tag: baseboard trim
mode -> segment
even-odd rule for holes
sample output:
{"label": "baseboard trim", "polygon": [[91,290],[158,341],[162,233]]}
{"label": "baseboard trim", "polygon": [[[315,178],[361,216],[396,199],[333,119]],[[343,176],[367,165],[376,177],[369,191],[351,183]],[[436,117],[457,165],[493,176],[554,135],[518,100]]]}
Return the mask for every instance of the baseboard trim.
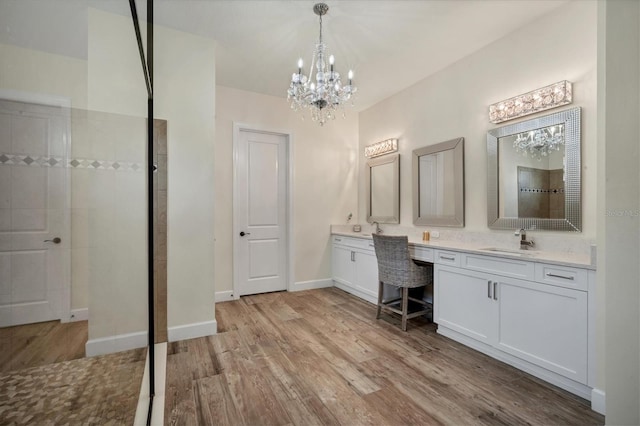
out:
{"label": "baseboard trim", "polygon": [[86,356],[89,357],[108,354],[127,350],[145,347],[148,345],[148,332],[144,331],[145,332],[140,332],[111,336],[87,341],[85,348]]}
{"label": "baseboard trim", "polygon": [[591,398],[593,389],[588,386],[565,377],[507,353],[448,328],[439,323],[437,333],[456,341],[485,354],[521,370],[587,400]]}
{"label": "baseboard trim", "polygon": [[215,303],[230,301],[235,300],[232,289],[228,291],[215,292]]}
{"label": "baseboard trim", "polygon": [[88,320],[89,316],[89,313],[88,308],[82,308],[80,309],[72,309],[70,312],[69,320],[66,322],[73,322],[84,321]]}
{"label": "baseboard trim", "polygon": [[333,286],[333,281],[330,277],[329,279],[324,279],[305,281],[298,282],[294,283],[293,288],[289,291],[301,291],[305,290],[325,288]]}
{"label": "baseboard trim", "polygon": [[217,334],[217,323],[215,320],[205,322],[188,324],[179,326],[171,327],[168,328],[168,341],[171,342],[196,338],[209,336]]}
{"label": "baseboard trim", "polygon": [[606,395],[604,391],[596,388],[593,388],[591,395],[591,406],[592,410],[598,412],[599,414],[606,415]]}

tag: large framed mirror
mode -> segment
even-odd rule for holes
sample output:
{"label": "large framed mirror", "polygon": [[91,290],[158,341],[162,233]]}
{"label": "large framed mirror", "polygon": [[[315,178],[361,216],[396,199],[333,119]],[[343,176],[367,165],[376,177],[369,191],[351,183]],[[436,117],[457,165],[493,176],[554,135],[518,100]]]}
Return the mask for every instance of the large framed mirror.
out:
{"label": "large framed mirror", "polygon": [[488,226],[493,229],[538,229],[580,232],[581,225],[581,108],[574,108],[564,111],[490,130],[487,135],[488,171]]}
{"label": "large framed mirror", "polygon": [[464,138],[457,138],[448,141],[414,150],[412,159],[413,191],[413,224],[418,225],[425,225],[459,227],[464,227]]}
{"label": "large framed mirror", "polygon": [[389,223],[396,224],[400,222],[400,171],[399,154],[395,154],[369,160],[367,163],[366,183],[367,222]]}

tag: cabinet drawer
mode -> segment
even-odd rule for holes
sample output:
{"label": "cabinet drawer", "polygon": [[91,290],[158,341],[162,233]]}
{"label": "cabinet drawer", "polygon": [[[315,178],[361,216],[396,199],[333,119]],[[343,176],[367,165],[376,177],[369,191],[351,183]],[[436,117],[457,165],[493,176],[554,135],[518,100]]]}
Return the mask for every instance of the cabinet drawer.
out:
{"label": "cabinet drawer", "polygon": [[333,243],[339,245],[362,250],[374,251],[374,244],[372,239],[366,238],[344,237],[346,236],[333,235]]}
{"label": "cabinet drawer", "polygon": [[535,267],[533,262],[525,261],[517,259],[511,259],[501,258],[490,256],[466,254],[463,259],[462,267],[473,270],[498,274],[504,276],[524,279],[533,281],[535,273]]}
{"label": "cabinet drawer", "polygon": [[557,265],[538,263],[536,266],[535,273],[536,281],[543,283],[575,289],[586,291],[588,290],[588,275],[587,270],[583,269]]}
{"label": "cabinet drawer", "polygon": [[344,245],[349,246],[353,246],[354,242],[353,238],[335,235],[333,237],[333,243],[336,244]]}
{"label": "cabinet drawer", "polygon": [[432,248],[428,248],[419,246],[410,246],[409,248],[411,256],[413,259],[422,261],[427,262],[433,262],[434,258],[434,251]]}
{"label": "cabinet drawer", "polygon": [[460,260],[461,254],[457,252],[445,251],[441,250],[437,250],[435,253],[434,262],[439,264],[456,266],[460,266]]}

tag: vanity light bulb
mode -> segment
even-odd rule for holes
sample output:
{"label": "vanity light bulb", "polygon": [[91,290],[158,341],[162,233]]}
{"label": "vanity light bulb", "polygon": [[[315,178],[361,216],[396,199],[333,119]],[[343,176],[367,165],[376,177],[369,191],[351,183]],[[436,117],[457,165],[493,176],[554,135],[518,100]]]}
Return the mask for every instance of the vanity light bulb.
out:
{"label": "vanity light bulb", "polygon": [[303,61],[301,57],[298,61],[297,66],[298,64],[298,68],[302,68],[303,64]]}
{"label": "vanity light bulb", "polygon": [[349,80],[353,79],[354,74],[352,70],[349,70],[348,74],[348,78]]}
{"label": "vanity light bulb", "polygon": [[333,55],[330,55],[329,60],[330,65],[334,65],[334,63],[335,59]]}

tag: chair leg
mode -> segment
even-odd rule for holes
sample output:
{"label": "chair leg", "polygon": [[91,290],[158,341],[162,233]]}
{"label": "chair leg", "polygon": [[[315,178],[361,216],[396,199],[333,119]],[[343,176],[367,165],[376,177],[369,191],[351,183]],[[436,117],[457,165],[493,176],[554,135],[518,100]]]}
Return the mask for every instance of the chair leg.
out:
{"label": "chair leg", "polygon": [[408,288],[403,286],[402,291],[402,330],[406,332],[407,328],[407,324],[408,302]]}
{"label": "chair leg", "polygon": [[379,280],[378,300],[377,311],[376,319],[379,319],[381,314],[381,309],[383,298],[383,282]]}

